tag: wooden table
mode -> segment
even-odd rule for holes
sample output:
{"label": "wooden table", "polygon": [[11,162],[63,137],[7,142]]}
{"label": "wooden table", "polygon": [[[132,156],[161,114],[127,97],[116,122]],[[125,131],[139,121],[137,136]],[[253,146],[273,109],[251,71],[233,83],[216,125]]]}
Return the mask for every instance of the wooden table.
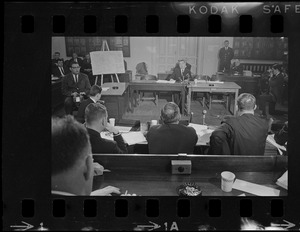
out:
{"label": "wooden table", "polygon": [[[220,175],[222,171],[232,171],[236,176],[236,178],[280,190],[280,196],[286,196],[288,191],[274,184],[277,180],[285,171],[287,167],[287,157],[283,156],[224,156],[194,155],[183,156],[173,155],[130,155],[94,154],[94,161],[98,162],[112,172],[107,172],[102,176],[98,176],[94,177],[93,190],[105,187],[111,185],[119,188],[123,194],[127,189],[129,194],[136,194],[142,196],[178,196],[177,187],[182,184],[188,182],[194,182],[201,187],[203,196],[238,196],[244,192],[233,189],[232,192],[226,193],[221,190],[221,179]],[[171,160],[191,160],[192,164],[192,174],[188,175],[177,175],[171,174]],[[249,193],[244,193],[248,196],[253,195]]]}
{"label": "wooden table", "polygon": [[192,92],[196,92],[219,93],[233,93],[235,94],[234,107],[232,114],[236,114],[237,108],[236,110],[237,104],[237,100],[239,89],[241,88],[240,86],[233,82],[216,83],[210,84],[209,82],[207,83],[203,83],[203,82],[195,84],[194,82],[190,82],[190,84],[186,87],[188,88],[187,105],[187,113],[190,114],[191,110],[191,98]]}
{"label": "wooden table", "polygon": [[259,78],[255,76],[254,77],[250,77],[241,75],[230,75],[226,74],[224,75],[220,75],[219,81],[226,82],[233,82],[240,86],[241,88],[239,91],[240,95],[242,93],[248,93],[252,94],[256,97],[258,96],[259,92],[259,86],[258,84]]}
{"label": "wooden table", "polygon": [[181,109],[181,113],[184,114],[185,96],[185,89],[187,84],[181,83],[158,83],[155,81],[136,80],[129,83],[130,89],[130,96],[131,102],[133,105],[137,105],[133,103],[136,102],[134,95],[135,90],[136,91],[143,91],[164,92],[180,92],[181,96],[181,101],[182,105]]}

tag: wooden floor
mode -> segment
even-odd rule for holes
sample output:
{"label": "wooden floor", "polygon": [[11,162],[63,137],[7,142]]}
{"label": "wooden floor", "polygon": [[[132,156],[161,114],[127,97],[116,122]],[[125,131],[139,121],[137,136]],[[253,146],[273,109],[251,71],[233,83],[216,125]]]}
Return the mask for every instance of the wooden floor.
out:
{"label": "wooden floor", "polygon": [[[202,124],[203,116],[202,111],[205,109],[207,112],[205,118],[205,124],[213,126],[218,126],[222,120],[224,116],[231,114],[227,111],[225,105],[221,103],[213,103],[211,109],[209,109],[205,106],[204,108],[201,104],[201,98],[193,97],[191,104],[191,111],[193,112],[192,123]],[[139,105],[134,108],[133,112],[127,112],[123,115],[122,119],[130,119],[139,120],[142,122],[146,122],[155,119],[159,120],[160,116],[160,112],[163,107],[167,102],[171,100],[169,96],[164,96],[160,96],[158,102],[158,106],[152,101],[149,100],[145,101],[141,101]],[[283,106],[276,106],[276,110],[281,111],[281,114],[272,116],[275,122],[283,123],[288,120],[287,116],[288,110],[287,104]],[[65,113],[63,107],[62,107],[53,112],[53,116],[62,117]],[[189,116],[182,116],[182,119],[189,119]],[[255,113],[260,114],[260,110],[256,110]],[[233,105],[230,106],[233,108]]]}

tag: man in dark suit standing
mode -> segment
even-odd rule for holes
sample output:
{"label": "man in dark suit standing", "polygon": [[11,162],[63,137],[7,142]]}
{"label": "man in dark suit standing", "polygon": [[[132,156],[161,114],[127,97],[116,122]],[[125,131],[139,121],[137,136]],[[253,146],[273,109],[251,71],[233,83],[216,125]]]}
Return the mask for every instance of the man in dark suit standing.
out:
{"label": "man in dark suit standing", "polygon": [[64,102],[65,110],[66,114],[72,114],[72,107],[74,103],[73,97],[74,99],[80,95],[84,95],[88,97],[91,86],[88,78],[86,74],[80,73],[80,67],[78,63],[74,62],[72,62],[70,67],[71,73],[68,74],[63,77],[62,82],[62,94],[66,97]]}
{"label": "man in dark suit standing", "polygon": [[91,103],[98,103],[96,102],[100,101],[102,89],[101,87],[97,85],[94,85],[91,87],[90,94],[89,98],[85,100],[80,104],[76,117],[77,121],[84,123],[85,119],[85,110],[87,106]]}
{"label": "man in dark suit standing", "polygon": [[[89,134],[92,151],[93,154],[97,153],[101,153],[108,154],[106,153],[118,154],[127,153],[127,148],[122,136],[118,130],[118,129],[111,125],[107,121],[107,111],[105,106],[98,103],[91,103],[86,107],[85,112],[85,119],[87,130]],[[113,134],[113,141],[103,138],[102,138],[100,133],[106,129]]]}
{"label": "man in dark suit standing", "polygon": [[52,73],[53,77],[58,77],[60,78],[64,76],[69,73],[68,69],[64,64],[63,60],[61,59],[57,61],[57,65],[53,66],[52,69]]}
{"label": "man in dark suit standing", "polygon": [[168,77],[168,80],[170,80],[172,79],[176,81],[177,82],[187,81],[191,80],[191,65],[189,64],[184,60],[179,60],[174,69],[172,74]]}
{"label": "man in dark suit standing", "polygon": [[222,123],[212,134],[210,138],[210,143],[209,154],[214,155],[264,155],[266,140],[269,131],[271,127],[271,121],[261,117],[254,115],[254,111],[256,108],[256,100],[254,96],[248,93],[244,93],[239,96],[237,100],[238,110],[238,116],[230,116],[226,117]]}
{"label": "man in dark suit standing", "polygon": [[194,128],[179,124],[181,117],[180,113],[179,108],[174,102],[168,102],[161,111],[161,119],[164,123],[161,125],[156,125],[152,126],[146,136],[148,142],[149,152],[151,154],[175,154],[182,153],[193,154],[194,148],[197,142],[198,137]]}
{"label": "man in dark suit standing", "polygon": [[229,47],[229,42],[230,41],[226,40],[224,42],[224,47],[219,50],[219,67],[218,71],[223,72],[230,72],[231,62],[234,56],[234,52],[232,48]]}

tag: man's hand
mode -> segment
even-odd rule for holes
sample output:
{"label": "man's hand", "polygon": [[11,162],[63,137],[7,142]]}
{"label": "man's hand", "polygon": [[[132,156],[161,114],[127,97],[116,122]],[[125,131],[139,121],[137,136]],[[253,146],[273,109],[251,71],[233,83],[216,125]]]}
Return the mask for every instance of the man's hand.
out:
{"label": "man's hand", "polygon": [[86,93],[84,92],[80,92],[81,95],[86,95]]}
{"label": "man's hand", "polygon": [[100,175],[104,175],[103,174],[104,167],[98,163],[94,162],[96,163],[93,163],[94,169],[94,176]]}
{"label": "man's hand", "polygon": [[121,194],[120,189],[112,186],[107,186],[107,187],[93,191],[91,194],[91,196],[111,196],[112,193],[117,194]]}
{"label": "man's hand", "polygon": [[110,132],[114,134],[118,134],[119,132],[119,130],[111,125],[112,124],[107,123],[106,129]]}
{"label": "man's hand", "polygon": [[77,96],[77,92],[73,92],[72,94],[71,92],[71,96],[74,96],[72,97]]}

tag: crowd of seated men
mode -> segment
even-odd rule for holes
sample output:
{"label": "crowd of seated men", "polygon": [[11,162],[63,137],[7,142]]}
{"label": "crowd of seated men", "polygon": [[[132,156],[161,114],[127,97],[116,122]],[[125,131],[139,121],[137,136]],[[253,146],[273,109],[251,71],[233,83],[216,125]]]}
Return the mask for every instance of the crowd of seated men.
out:
{"label": "crowd of seated men", "polygon": [[[86,106],[85,113],[85,121],[83,124],[79,122],[71,115],[67,115],[62,118],[52,118],[52,168],[51,181],[52,195],[57,196],[62,195],[66,196],[85,195],[91,195],[94,174],[95,175],[103,174],[104,167],[97,163],[93,163],[93,158],[92,154],[99,153],[111,153],[115,154],[122,153],[127,153],[127,149],[123,139],[119,131],[107,122],[107,110],[102,104],[93,102]],[[244,93],[239,96],[238,101],[238,112],[237,116],[227,117],[217,129],[211,134],[210,143],[209,154],[224,155],[264,155],[264,149],[267,135],[270,128],[270,121],[253,114],[256,107],[255,101],[255,97],[250,94]],[[162,125],[158,125],[152,126],[146,136],[149,144],[149,152],[154,154],[171,154],[186,153],[191,154],[197,141],[197,134],[193,128],[179,124],[180,115],[178,106],[173,102],[168,102],[161,111]],[[112,186],[107,187],[93,192],[93,195],[102,195],[120,194],[120,190]],[[286,144],[287,140],[288,126],[287,122],[282,129],[275,136],[275,140],[282,144]],[[112,133],[115,141],[107,140],[101,137],[101,132],[105,129]]]}

